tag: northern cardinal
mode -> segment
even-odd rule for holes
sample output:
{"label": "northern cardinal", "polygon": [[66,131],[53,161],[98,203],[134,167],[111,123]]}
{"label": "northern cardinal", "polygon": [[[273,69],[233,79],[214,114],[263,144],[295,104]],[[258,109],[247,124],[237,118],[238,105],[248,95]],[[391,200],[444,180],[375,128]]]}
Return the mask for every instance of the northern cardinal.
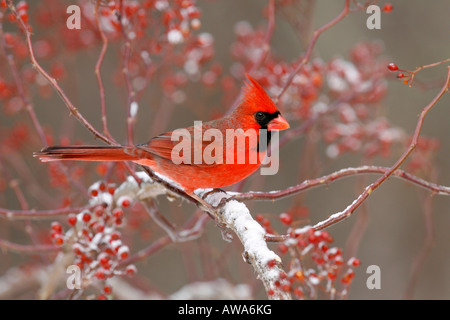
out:
{"label": "northern cardinal", "polygon": [[[281,115],[274,103],[263,89],[254,79],[247,75],[249,81],[246,85],[242,101],[231,114],[220,119],[207,122],[202,124],[201,129],[204,133],[207,129],[217,129],[225,138],[228,129],[241,129],[245,131],[252,128],[257,134],[258,145],[249,143],[239,149],[234,142],[229,145],[225,144],[226,138],[223,139],[223,152],[224,158],[228,148],[233,147],[235,159],[232,164],[226,161],[213,163],[207,159],[197,165],[194,161],[187,163],[175,164],[172,158],[172,151],[179,142],[171,139],[173,131],[156,136],[146,143],[136,145],[112,146],[97,146],[87,145],[63,147],[59,146],[48,147],[35,154],[42,162],[65,160],[96,161],[132,161],[138,164],[146,166],[176,182],[189,194],[193,194],[194,190],[201,188],[219,188],[237,183],[247,177],[259,168],[266,153],[267,145],[269,143],[271,130],[283,130],[289,128],[289,124]],[[194,138],[187,153],[193,158],[196,151],[203,152],[212,141],[194,141],[199,137],[194,137],[195,125],[186,129]],[[269,132],[266,147],[260,148],[259,143],[260,129],[265,129]],[[242,153],[246,155],[246,163],[237,163],[236,158]],[[252,155],[256,161],[248,161]]]}

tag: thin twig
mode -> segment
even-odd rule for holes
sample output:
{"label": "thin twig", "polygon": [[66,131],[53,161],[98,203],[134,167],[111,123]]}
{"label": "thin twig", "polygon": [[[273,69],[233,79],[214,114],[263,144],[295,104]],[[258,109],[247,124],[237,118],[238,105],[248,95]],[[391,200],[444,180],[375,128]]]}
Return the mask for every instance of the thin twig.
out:
{"label": "thin twig", "polygon": [[301,61],[294,70],[289,76],[284,86],[281,91],[278,95],[274,100],[276,104],[281,98],[291,84],[294,78],[298,73],[310,59],[313,49],[320,35],[325,31],[332,27],[347,16],[350,11],[350,0],[346,0],[344,9],[341,12],[341,13],[332,20],[327,23],[314,31],[313,36],[309,44],[305,54]]}
{"label": "thin twig", "polygon": [[99,88],[100,100],[102,116],[103,131],[106,136],[110,139],[114,141],[114,140],[110,134],[108,129],[107,122],[106,109],[105,92],[103,83],[101,75],[101,66],[103,62],[105,54],[107,50],[108,46],[108,39],[105,34],[103,29],[101,26],[98,12],[98,8],[100,3],[97,1],[94,9],[94,13],[95,19],[99,33],[102,40],[102,46],[97,62],[95,66],[95,72]]}
{"label": "thin twig", "polygon": [[127,139],[129,145],[133,145],[134,135],[134,126],[136,119],[136,111],[132,109],[134,104],[138,102],[135,101],[135,96],[136,94],[132,84],[130,74],[129,67],[129,63],[131,55],[131,41],[128,35],[125,30],[124,22],[123,17],[124,13],[123,0],[120,0],[119,5],[119,14],[118,18],[121,31],[123,37],[125,41],[124,47],[123,60],[123,72],[127,86],[128,92],[127,120]]}
{"label": "thin twig", "polygon": [[65,104],[69,110],[75,117],[78,120],[96,137],[108,144],[113,145],[116,144],[108,138],[93,127],[88,120],[86,120],[83,116],[73,104],[59,85],[58,82],[45,71],[36,59],[31,39],[31,34],[30,30],[28,26],[22,19],[18,14],[12,1],[13,0],[8,0],[9,8],[16,18],[22,28],[26,38],[26,42],[29,53],[31,63],[33,67],[37,70],[40,75],[46,79],[51,86],[58,94]]}
{"label": "thin twig", "polygon": [[[343,169],[321,177],[305,181],[299,184],[280,191],[258,192],[253,192],[239,193],[232,196],[237,200],[254,200],[271,201],[294,195],[299,193],[319,186],[326,185],[343,178],[356,175],[367,174],[387,174],[392,168],[387,167],[369,166],[362,166],[360,167]],[[440,195],[450,195],[450,187],[444,186],[429,182],[425,180],[399,169],[395,169],[390,175],[394,176],[419,186]]]}
{"label": "thin twig", "polygon": [[0,249],[5,250],[16,251],[14,252],[33,254],[40,252],[52,252],[61,250],[61,247],[56,245],[23,245],[0,239]]}
{"label": "thin twig", "polygon": [[78,213],[84,210],[89,210],[94,208],[96,206],[88,206],[86,207],[81,207],[67,208],[47,210],[12,210],[8,209],[0,208],[0,217],[8,219],[32,219],[53,218],[59,216],[67,215],[73,213]]}

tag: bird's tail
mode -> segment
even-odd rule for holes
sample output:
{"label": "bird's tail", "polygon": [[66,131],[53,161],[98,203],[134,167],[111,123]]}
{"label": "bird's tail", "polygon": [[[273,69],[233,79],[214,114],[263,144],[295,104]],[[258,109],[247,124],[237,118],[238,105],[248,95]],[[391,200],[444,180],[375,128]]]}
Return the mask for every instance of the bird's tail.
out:
{"label": "bird's tail", "polygon": [[95,146],[83,145],[81,146],[54,146],[46,148],[33,154],[34,156],[39,158],[43,162],[67,160],[92,161],[129,161],[138,160],[138,158],[130,147],[118,146]]}

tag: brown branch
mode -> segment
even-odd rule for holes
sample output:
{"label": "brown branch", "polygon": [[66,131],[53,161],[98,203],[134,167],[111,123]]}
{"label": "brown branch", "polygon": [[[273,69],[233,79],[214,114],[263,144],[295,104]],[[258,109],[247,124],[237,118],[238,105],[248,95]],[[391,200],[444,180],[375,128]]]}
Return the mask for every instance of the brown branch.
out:
{"label": "brown branch", "polygon": [[9,8],[14,15],[21,26],[26,38],[26,42],[29,53],[30,59],[32,65],[42,77],[44,77],[53,88],[58,94],[65,104],[69,110],[75,117],[78,120],[96,137],[108,144],[115,145],[114,141],[112,141],[93,127],[88,120],[86,120],[83,116],[78,110],[72,103],[63,90],[59,85],[58,82],[45,71],[36,59],[31,39],[31,33],[29,27],[22,19],[18,14],[12,1],[13,0],[8,0],[8,4]]}
{"label": "brown branch", "polygon": [[20,98],[25,108],[29,115],[35,129],[43,145],[47,147],[47,141],[45,136],[44,131],[36,115],[33,105],[30,101],[26,95],[24,87],[23,82],[19,74],[13,55],[8,53],[5,47],[4,38],[4,34],[3,30],[2,23],[0,23],[0,36],[2,40],[0,43],[0,47],[2,52],[6,57],[12,73],[18,92]]}
{"label": "brown branch", "polygon": [[313,36],[309,44],[304,56],[293,72],[289,76],[284,86],[281,91],[278,95],[274,100],[276,104],[281,98],[291,84],[294,78],[298,73],[310,59],[313,49],[319,37],[322,33],[335,25],[340,21],[346,17],[350,11],[350,0],[346,0],[344,9],[341,12],[341,13],[332,20],[327,23],[314,31]]}
{"label": "brown branch", "polygon": [[102,116],[103,132],[109,139],[114,140],[111,136],[109,132],[107,124],[106,109],[105,92],[100,70],[104,59],[104,57],[108,47],[108,39],[105,34],[100,24],[98,9],[100,2],[97,0],[94,10],[95,21],[100,34],[102,41],[102,46],[97,62],[95,66],[95,73],[97,80],[99,88],[101,109]]}
{"label": "brown branch", "polygon": [[176,240],[183,241],[183,239],[191,239],[200,235],[202,231],[204,226],[209,220],[208,216],[201,214],[196,214],[190,219],[180,231],[172,230],[173,234],[169,234],[165,236],[160,238],[147,247],[139,251],[128,258],[120,262],[118,266],[126,266],[130,264],[144,259],[171,243],[175,242]]}
{"label": "brown branch", "polygon": [[432,206],[433,202],[432,203],[433,197],[425,197],[422,202],[423,210],[423,214],[425,229],[425,237],[422,245],[411,266],[409,279],[406,288],[404,295],[404,299],[412,299],[414,294],[414,289],[421,274],[420,271],[421,271],[428,256],[433,246],[435,238],[435,228],[434,223]]}
{"label": "brown branch", "polygon": [[78,213],[84,210],[88,210],[92,209],[97,206],[89,206],[87,207],[83,207],[67,208],[47,210],[33,210],[35,209],[27,210],[12,210],[8,209],[0,208],[0,217],[8,219],[35,219],[50,218],[67,215],[73,213]]}
{"label": "brown branch", "polygon": [[135,96],[136,94],[132,85],[131,80],[129,68],[129,63],[131,55],[131,41],[125,30],[122,17],[124,13],[123,9],[123,0],[120,0],[119,5],[119,14],[118,18],[121,32],[123,37],[125,41],[125,47],[123,55],[123,71],[128,91],[127,121],[127,139],[129,145],[133,145],[134,135],[134,126],[136,119],[135,115],[135,111],[132,111],[132,104],[136,103]]}
{"label": "brown branch", "polygon": [[443,60],[438,62],[418,67],[416,69],[412,71],[408,70],[398,69],[398,70],[409,74],[409,78],[407,80],[410,88],[412,86],[414,79],[417,73],[422,70],[428,68],[434,67],[440,65],[444,63],[450,62],[450,58]]}
{"label": "brown branch", "polygon": [[[373,166],[362,166],[360,167],[343,169],[321,177],[305,181],[299,184],[280,191],[258,192],[254,192],[240,193],[233,196],[236,200],[257,200],[268,201],[275,200],[294,195],[313,188],[324,185],[327,185],[337,180],[351,176],[365,174],[386,174],[393,168]],[[429,182],[425,180],[399,169],[396,169],[389,174],[419,186],[440,195],[450,195],[450,187],[444,186]]]}
{"label": "brown branch", "polygon": [[0,240],[0,249],[6,251],[8,250],[17,252],[22,253],[34,254],[40,252],[52,252],[61,250],[61,247],[56,245],[25,245],[14,243],[4,240]]}
{"label": "brown branch", "polygon": [[[313,226],[314,229],[318,230],[326,228],[351,216],[355,211],[369,196],[376,189],[391,176],[393,175],[414,150],[417,144],[418,140],[425,118],[428,113],[448,90],[450,79],[450,65],[448,68],[447,77],[443,87],[431,102],[424,108],[420,114],[412,140],[408,148],[396,162],[393,166],[386,171],[382,176],[373,183],[366,187],[364,191],[348,207],[342,211],[332,215],[327,219],[320,222]],[[438,188],[438,189],[443,191],[443,188]]]}

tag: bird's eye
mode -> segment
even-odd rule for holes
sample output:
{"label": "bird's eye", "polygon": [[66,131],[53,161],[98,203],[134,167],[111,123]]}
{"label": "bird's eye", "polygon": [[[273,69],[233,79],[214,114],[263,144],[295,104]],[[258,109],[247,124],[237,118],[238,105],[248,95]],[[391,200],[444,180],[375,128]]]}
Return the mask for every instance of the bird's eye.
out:
{"label": "bird's eye", "polygon": [[261,121],[265,119],[266,116],[265,115],[263,112],[256,112],[254,116],[256,117],[254,118],[258,121]]}

